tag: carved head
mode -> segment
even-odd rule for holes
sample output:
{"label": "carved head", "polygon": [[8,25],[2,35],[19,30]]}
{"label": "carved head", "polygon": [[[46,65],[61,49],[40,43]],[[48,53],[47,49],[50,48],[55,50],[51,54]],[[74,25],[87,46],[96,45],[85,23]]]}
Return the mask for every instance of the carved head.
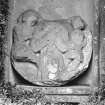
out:
{"label": "carved head", "polygon": [[37,24],[38,25],[40,20],[42,20],[42,18],[40,14],[36,11],[32,9],[29,9],[27,10],[20,14],[20,15],[17,19],[17,24],[20,28],[21,26],[22,34],[25,38],[26,37],[25,39],[31,36],[32,36],[33,33],[35,29],[35,25],[37,28]]}
{"label": "carved head", "polygon": [[43,19],[42,18],[40,14],[36,11],[32,9],[29,9],[25,11],[18,17],[17,22],[18,23],[26,23],[31,26],[33,26],[37,24],[39,20]]}
{"label": "carved head", "polygon": [[74,29],[85,29],[86,28],[86,24],[83,19],[79,16],[74,16],[71,18],[71,22]]}

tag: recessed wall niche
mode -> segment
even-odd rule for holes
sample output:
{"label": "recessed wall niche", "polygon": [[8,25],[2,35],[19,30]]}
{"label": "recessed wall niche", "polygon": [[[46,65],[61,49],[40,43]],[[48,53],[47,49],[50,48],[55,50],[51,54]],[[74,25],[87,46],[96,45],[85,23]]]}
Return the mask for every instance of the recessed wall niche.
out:
{"label": "recessed wall niche", "polygon": [[14,84],[15,83],[20,86],[23,85],[41,87],[41,86],[55,88],[63,87],[67,88],[78,87],[90,87],[94,87],[98,86],[98,74],[99,76],[98,58],[99,54],[98,41],[99,34],[98,29],[98,17],[97,12],[98,5],[97,7],[98,0],[18,0],[14,0],[10,2],[10,12],[11,12],[8,25],[8,37],[7,35],[8,43],[8,49],[9,57],[7,57],[5,61],[6,74],[5,76],[6,80]]}

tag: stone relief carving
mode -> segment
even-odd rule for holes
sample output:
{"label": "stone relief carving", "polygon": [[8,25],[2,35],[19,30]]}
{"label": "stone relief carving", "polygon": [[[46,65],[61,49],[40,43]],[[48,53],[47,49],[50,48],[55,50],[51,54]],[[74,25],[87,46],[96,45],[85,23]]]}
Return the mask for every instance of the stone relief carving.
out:
{"label": "stone relief carving", "polygon": [[47,20],[43,19],[41,15],[37,12],[34,10],[26,10],[18,17],[17,22],[13,29],[13,42],[11,52],[11,61],[16,71],[25,79],[35,84],[42,85],[48,85],[50,86],[61,85],[65,83],[69,80],[71,80],[75,78],[80,74],[87,69],[89,62],[91,58],[92,50],[92,35],[89,29],[88,28],[88,24],[86,24],[84,20],[79,16],[75,16],[68,18],[70,19],[52,20]]}

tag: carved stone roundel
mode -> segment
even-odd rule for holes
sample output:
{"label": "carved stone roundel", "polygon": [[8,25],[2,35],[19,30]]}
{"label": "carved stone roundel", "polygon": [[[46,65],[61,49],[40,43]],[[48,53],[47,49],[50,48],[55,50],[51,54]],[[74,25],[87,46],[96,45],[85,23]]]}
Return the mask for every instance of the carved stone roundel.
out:
{"label": "carved stone roundel", "polygon": [[74,16],[68,19],[56,20],[50,21],[52,20],[46,20],[42,18],[40,14],[33,10],[28,10],[19,15],[17,22],[13,29],[13,39],[11,55],[12,60],[11,61],[16,71],[25,79],[34,84],[46,86],[57,86],[62,85],[76,78],[77,77],[87,69],[91,58],[92,50],[92,35],[90,31],[84,21],[80,16]]}

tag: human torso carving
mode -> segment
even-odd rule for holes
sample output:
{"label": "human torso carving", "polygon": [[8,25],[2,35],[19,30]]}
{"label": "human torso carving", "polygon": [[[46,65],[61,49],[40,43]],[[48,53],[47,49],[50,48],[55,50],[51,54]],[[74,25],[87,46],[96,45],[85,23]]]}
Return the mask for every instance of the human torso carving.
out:
{"label": "human torso carving", "polygon": [[18,59],[18,57],[22,58],[22,57],[26,58],[31,61],[36,63],[38,66],[37,70],[39,71],[43,71],[43,69],[45,73],[43,77],[46,81],[47,79],[54,80],[68,80],[70,76],[70,72],[76,69],[80,64],[83,60],[83,54],[82,49],[86,46],[87,42],[84,32],[85,30],[85,24],[80,17],[75,17],[69,21],[68,19],[60,22],[61,21],[49,21],[41,19],[40,20],[39,22],[35,22],[38,21],[34,13],[29,11],[30,13],[25,22],[18,22],[14,29],[17,39],[15,43],[16,43],[14,49],[15,49],[14,58]]}

